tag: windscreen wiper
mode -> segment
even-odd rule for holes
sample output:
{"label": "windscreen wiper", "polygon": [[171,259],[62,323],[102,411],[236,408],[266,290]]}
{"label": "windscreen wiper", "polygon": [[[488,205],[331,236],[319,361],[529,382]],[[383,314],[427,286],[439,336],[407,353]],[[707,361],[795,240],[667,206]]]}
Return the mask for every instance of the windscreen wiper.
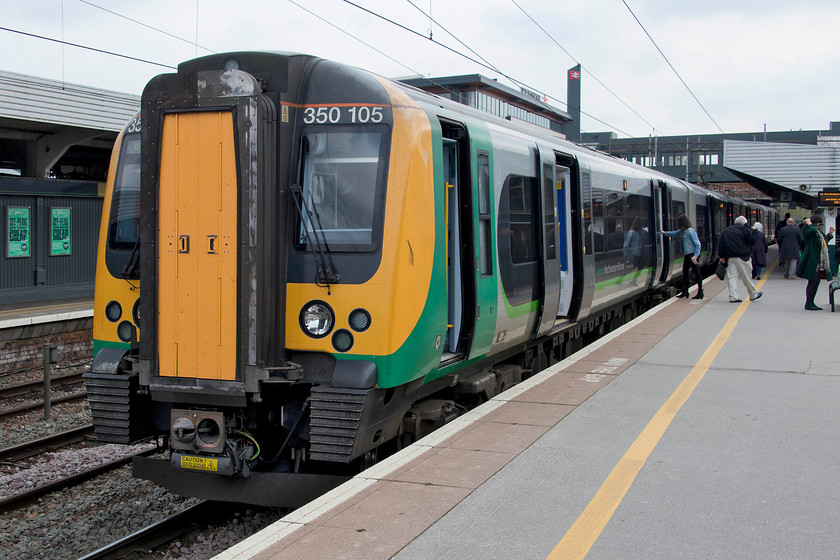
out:
{"label": "windscreen wiper", "polygon": [[128,261],[119,274],[126,280],[135,279],[139,278],[138,264],[139,258],[139,251],[140,241],[139,237],[135,243]]}
{"label": "windscreen wiper", "polygon": [[296,183],[290,186],[296,202],[295,207],[303,225],[307,241],[307,245],[311,246],[316,269],[316,273],[315,284],[321,287],[326,287],[329,291],[329,285],[338,283],[341,277],[332,271],[324,248],[318,238],[317,232],[312,224],[313,213],[309,208],[303,195],[301,186]]}

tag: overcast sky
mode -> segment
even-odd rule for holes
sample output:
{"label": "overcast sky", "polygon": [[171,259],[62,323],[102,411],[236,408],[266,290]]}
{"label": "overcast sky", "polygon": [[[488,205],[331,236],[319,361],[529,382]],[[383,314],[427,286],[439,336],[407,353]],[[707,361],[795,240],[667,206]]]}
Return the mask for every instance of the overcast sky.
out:
{"label": "overcast sky", "polygon": [[[429,77],[479,73],[518,88],[506,75],[548,96],[548,103],[566,110],[566,70],[578,63],[583,65],[582,102],[584,132],[615,130],[619,137],[743,132],[828,129],[830,121],[840,121],[840,44],[837,32],[840,15],[839,0],[702,0],[354,0],[356,4],[421,34],[415,35],[342,0],[3,0],[0,27],[59,40],[160,64],[139,62],[0,29],[0,69],[139,95],[148,79],[198,55],[237,50],[279,50],[306,53],[354,65],[390,78],[417,74]],[[430,31],[433,39],[499,70],[481,66],[428,40]],[[633,12],[679,75],[675,74],[636,20]]]}

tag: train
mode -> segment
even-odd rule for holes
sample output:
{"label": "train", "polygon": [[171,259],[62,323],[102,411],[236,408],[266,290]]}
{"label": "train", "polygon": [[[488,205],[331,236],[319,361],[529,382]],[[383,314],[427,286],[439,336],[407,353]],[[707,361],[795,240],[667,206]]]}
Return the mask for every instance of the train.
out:
{"label": "train", "polygon": [[196,58],[152,79],[143,91],[140,111],[117,138],[108,175],[96,272],[93,361],[85,379],[97,440],[122,444],[157,437],[161,454],[134,460],[133,474],[185,495],[274,506],[299,506],[377,461],[383,454],[406,446],[509,387],[563,359],[677,292],[683,256],[679,244],[658,234],[675,228],[680,213],[690,217],[702,242],[701,266],[715,262],[718,234],[740,214],[764,224],[771,241],[777,216],[773,209],[721,194],[570,142],[555,132],[483,112],[354,67],[309,55],[284,52],[231,52]]}

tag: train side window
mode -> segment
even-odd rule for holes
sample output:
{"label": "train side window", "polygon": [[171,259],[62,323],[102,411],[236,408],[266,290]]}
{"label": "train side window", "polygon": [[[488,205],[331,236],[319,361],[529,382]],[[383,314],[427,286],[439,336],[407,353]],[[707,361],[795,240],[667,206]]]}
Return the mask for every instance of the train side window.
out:
{"label": "train side window", "polygon": [[479,243],[480,271],[482,276],[491,276],[493,271],[492,262],[492,238],[491,217],[489,156],[487,152],[483,152],[479,151],[477,155],[478,186],[479,226]]}
{"label": "train side window", "polygon": [[536,179],[532,177],[526,177],[518,175],[510,175],[507,180],[508,184],[508,197],[510,212],[510,228],[509,232],[511,260],[514,265],[533,262],[537,260],[536,226],[539,223],[536,214],[535,195]]}

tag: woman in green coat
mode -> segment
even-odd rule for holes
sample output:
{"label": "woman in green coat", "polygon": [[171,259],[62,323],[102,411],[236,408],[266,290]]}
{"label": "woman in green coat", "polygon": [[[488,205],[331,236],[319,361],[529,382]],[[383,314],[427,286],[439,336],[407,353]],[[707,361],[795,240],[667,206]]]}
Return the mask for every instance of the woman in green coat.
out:
{"label": "woman in green coat", "polygon": [[832,280],[827,245],[827,241],[832,239],[835,228],[831,227],[828,236],[824,235],[820,229],[823,221],[821,216],[817,215],[805,219],[802,234],[805,246],[798,264],[796,272],[797,276],[808,279],[808,283],[806,287],[806,310],[823,310],[815,305],[814,301],[824,270],[826,279]]}

